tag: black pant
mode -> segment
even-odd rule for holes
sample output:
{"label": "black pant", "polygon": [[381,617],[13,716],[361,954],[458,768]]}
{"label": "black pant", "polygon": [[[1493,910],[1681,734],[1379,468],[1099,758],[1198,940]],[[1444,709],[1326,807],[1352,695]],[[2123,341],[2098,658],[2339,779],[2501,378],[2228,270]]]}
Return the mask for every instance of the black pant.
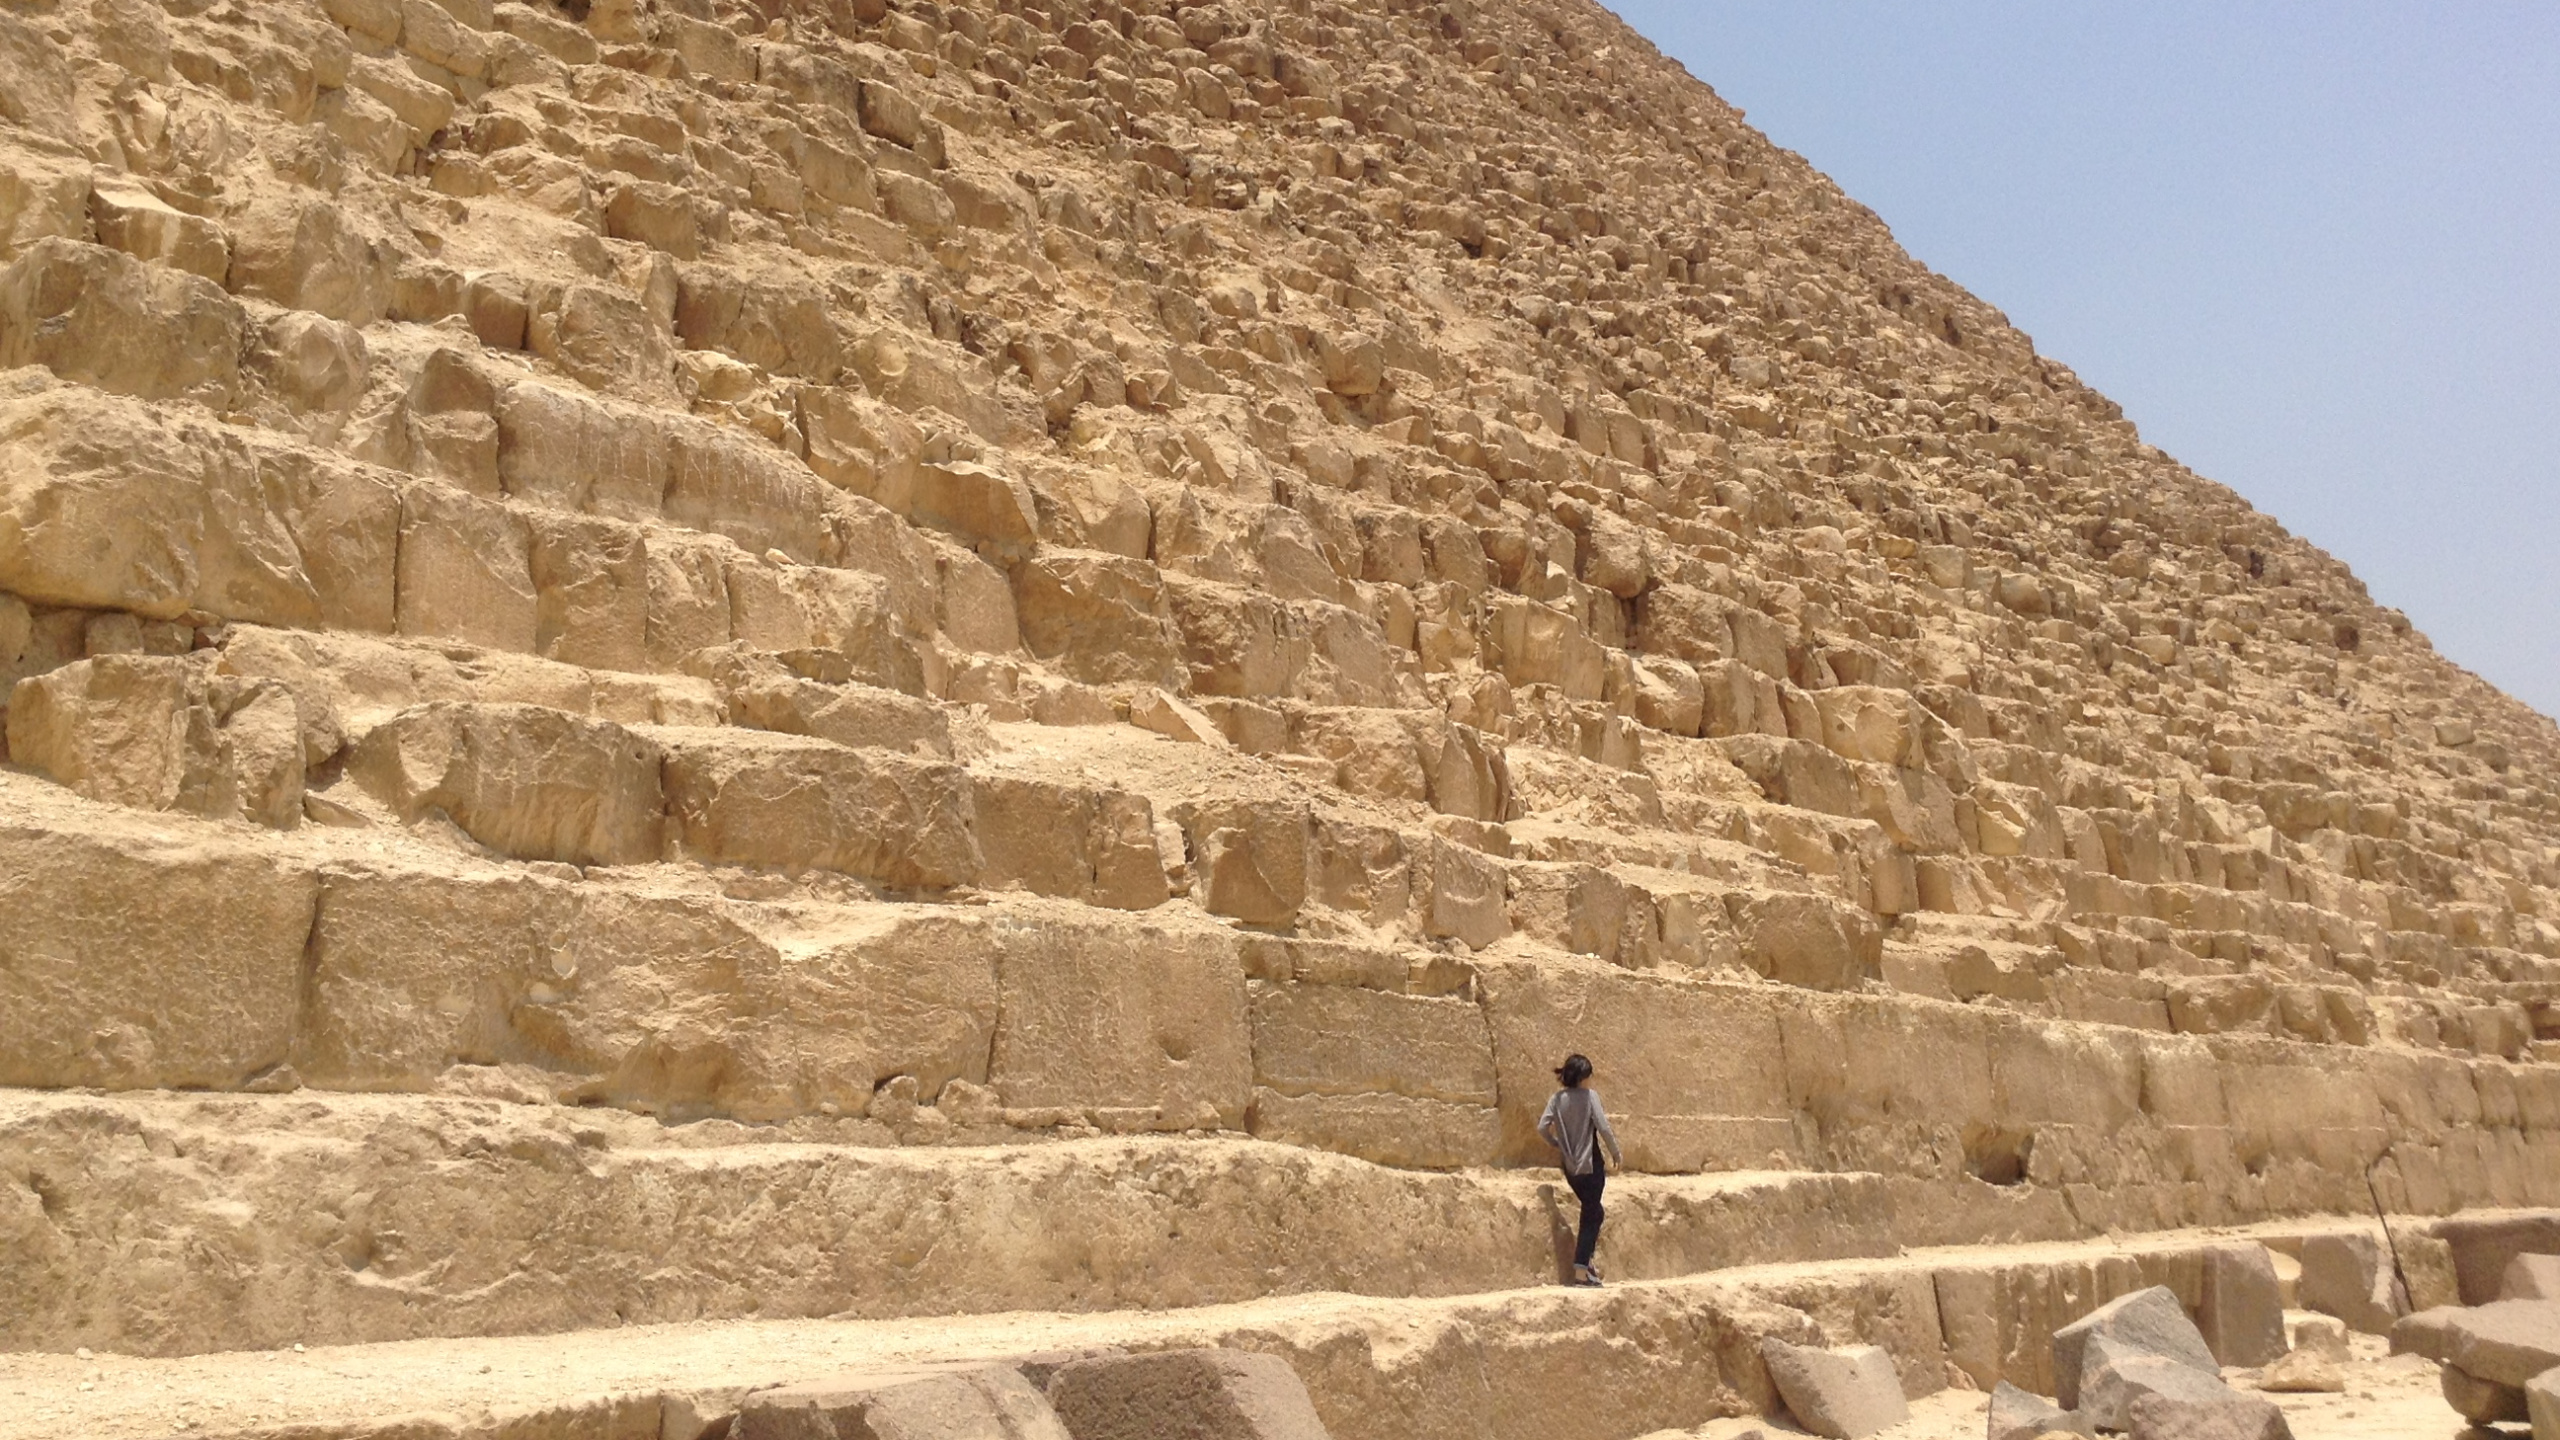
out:
{"label": "black pant", "polygon": [[1574,1263],[1586,1267],[1591,1263],[1605,1214],[1602,1198],[1606,1180],[1606,1163],[1595,1146],[1590,1173],[1578,1175],[1567,1172],[1566,1179],[1580,1203],[1580,1215]]}

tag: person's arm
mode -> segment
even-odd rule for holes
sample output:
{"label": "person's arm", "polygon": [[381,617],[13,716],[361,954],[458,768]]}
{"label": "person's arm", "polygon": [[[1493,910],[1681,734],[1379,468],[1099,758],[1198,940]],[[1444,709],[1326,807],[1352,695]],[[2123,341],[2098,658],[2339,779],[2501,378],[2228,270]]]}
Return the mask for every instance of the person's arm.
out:
{"label": "person's arm", "polygon": [[1537,1125],[1536,1129],[1539,1136],[1555,1148],[1562,1149],[1562,1142],[1558,1129],[1558,1100],[1562,1092],[1550,1097]]}
{"label": "person's arm", "polygon": [[1592,1106],[1596,1131],[1606,1144],[1612,1165],[1623,1167],[1623,1159],[1618,1140],[1598,1096],[1595,1092],[1592,1096]]}

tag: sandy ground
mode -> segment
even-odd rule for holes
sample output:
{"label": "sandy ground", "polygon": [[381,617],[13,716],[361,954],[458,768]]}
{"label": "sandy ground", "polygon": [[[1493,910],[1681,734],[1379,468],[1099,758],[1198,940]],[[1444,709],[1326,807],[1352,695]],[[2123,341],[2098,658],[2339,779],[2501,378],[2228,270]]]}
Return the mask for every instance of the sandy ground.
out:
{"label": "sandy ground", "polygon": [[[2344,1394],[2279,1394],[2267,1396],[2283,1407],[2296,1440],[2491,1440],[2501,1432],[2471,1428],[2446,1405],[2440,1392],[2436,1364],[2416,1356],[2389,1356],[2380,1337],[2357,1336]],[[1981,1440],[1986,1433],[1988,1396],[1979,1392],[1950,1390],[1913,1402],[1911,1419],[1871,1440]],[[1808,1433],[1784,1421],[1737,1419],[1716,1421],[1693,1431],[1662,1431],[1644,1440],[1740,1440],[1758,1433],[1769,1440]],[[2227,1372],[2234,1385],[2246,1389],[2253,1372],[2237,1370]],[[2520,1429],[2505,1432],[2511,1440],[2525,1433]]]}

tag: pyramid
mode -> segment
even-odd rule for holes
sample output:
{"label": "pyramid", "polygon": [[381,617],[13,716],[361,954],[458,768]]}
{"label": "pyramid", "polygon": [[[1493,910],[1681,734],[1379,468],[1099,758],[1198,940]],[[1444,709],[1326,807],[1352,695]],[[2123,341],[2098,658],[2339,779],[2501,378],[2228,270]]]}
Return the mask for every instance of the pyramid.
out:
{"label": "pyramid", "polygon": [[[2443,656],[2338,562],[2168,456],[1994,309],[1904,255],[1883,223],[1589,0],[539,0],[7,0],[0,18],[0,1378],[0,1434],[712,1438],[753,1391],[850,1369],[1199,1345],[1282,1354],[1337,1437],[1630,1435],[1772,1408],[1761,1340],[1885,1346],[1909,1391],[2052,1381],[2043,1336],[2115,1295],[2165,1283],[2196,1304],[2215,1244],[2393,1231],[2405,1255],[2470,1265],[2448,1228],[2560,1202],[2560,733]],[[1566,1052],[1589,1053],[1624,1146],[1597,1292],[1559,1288],[1572,1208],[1534,1124]]]}

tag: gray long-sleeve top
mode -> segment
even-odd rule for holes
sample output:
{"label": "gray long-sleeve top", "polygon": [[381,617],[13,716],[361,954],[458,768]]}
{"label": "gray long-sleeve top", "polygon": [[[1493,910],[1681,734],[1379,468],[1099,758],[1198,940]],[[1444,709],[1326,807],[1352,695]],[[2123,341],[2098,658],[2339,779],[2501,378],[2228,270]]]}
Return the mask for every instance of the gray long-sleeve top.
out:
{"label": "gray long-sleeve top", "polygon": [[1548,1102],[1537,1125],[1538,1133],[1562,1152],[1563,1169],[1570,1175],[1589,1174],[1594,1167],[1595,1141],[1605,1141],[1611,1164],[1623,1167],[1619,1144],[1597,1094],[1586,1086],[1558,1089]]}

